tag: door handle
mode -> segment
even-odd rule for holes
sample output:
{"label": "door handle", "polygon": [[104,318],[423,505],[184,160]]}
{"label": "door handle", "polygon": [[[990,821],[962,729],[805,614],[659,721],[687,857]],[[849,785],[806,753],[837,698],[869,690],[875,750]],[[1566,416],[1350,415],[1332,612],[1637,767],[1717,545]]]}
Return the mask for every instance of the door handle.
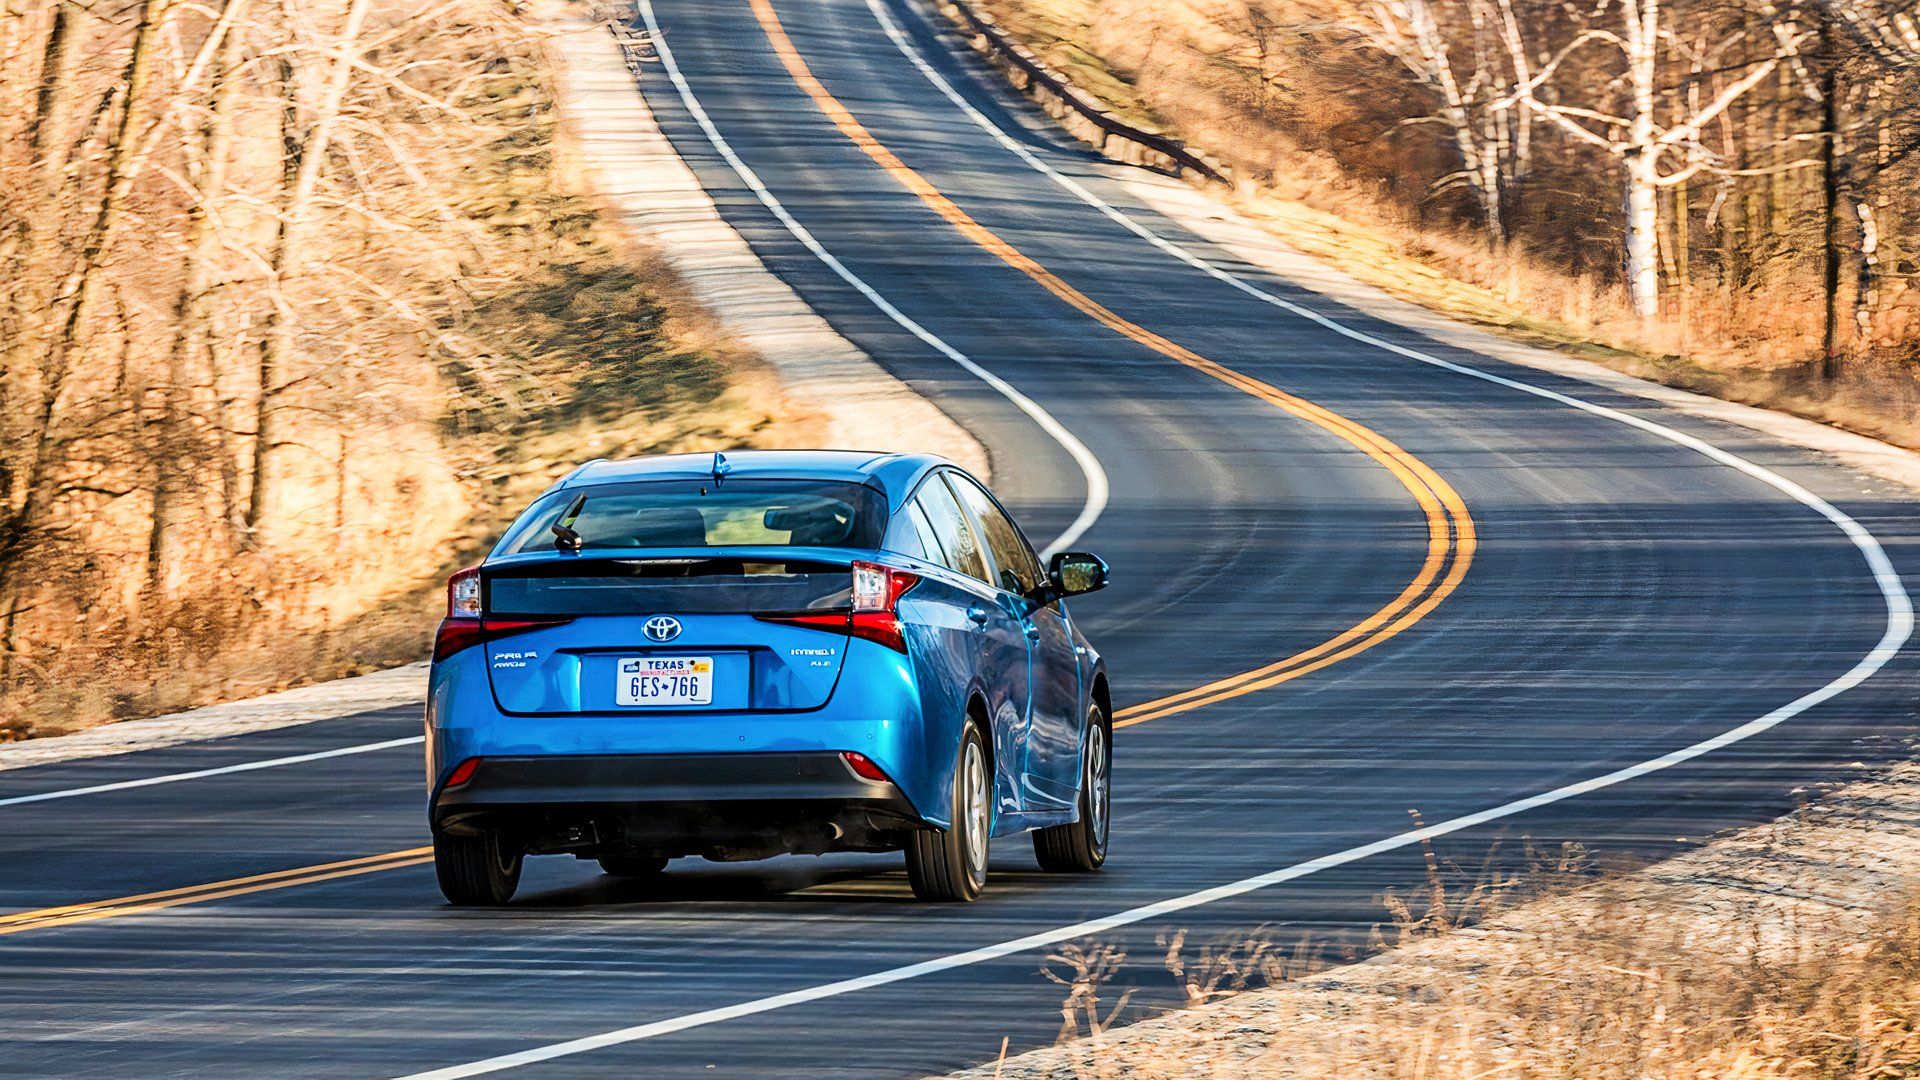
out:
{"label": "door handle", "polygon": [[988,621],[989,616],[987,611],[982,605],[974,604],[967,609],[967,618],[977,626],[984,626]]}
{"label": "door handle", "polygon": [[1023,624],[1023,629],[1026,637],[1030,640],[1038,640],[1041,636],[1039,627],[1035,623],[1028,621]]}

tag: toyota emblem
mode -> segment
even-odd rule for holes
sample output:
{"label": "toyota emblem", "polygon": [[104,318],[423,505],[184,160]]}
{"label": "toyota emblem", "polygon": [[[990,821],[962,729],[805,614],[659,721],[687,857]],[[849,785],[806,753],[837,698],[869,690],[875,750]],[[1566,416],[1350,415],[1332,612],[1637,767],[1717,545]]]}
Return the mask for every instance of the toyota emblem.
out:
{"label": "toyota emblem", "polygon": [[650,640],[656,642],[668,642],[678,637],[682,631],[682,624],[678,619],[668,616],[655,616],[647,620],[643,625],[643,633]]}

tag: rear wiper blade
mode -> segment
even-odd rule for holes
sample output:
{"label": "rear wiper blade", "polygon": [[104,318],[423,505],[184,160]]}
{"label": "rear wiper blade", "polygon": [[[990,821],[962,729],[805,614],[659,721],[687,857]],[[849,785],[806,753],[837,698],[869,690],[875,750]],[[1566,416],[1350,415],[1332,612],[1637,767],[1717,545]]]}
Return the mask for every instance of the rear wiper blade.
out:
{"label": "rear wiper blade", "polygon": [[586,492],[582,491],[572,502],[550,530],[556,537],[554,545],[558,550],[577,552],[581,550],[583,543],[582,537],[572,526],[579,516],[586,498]]}

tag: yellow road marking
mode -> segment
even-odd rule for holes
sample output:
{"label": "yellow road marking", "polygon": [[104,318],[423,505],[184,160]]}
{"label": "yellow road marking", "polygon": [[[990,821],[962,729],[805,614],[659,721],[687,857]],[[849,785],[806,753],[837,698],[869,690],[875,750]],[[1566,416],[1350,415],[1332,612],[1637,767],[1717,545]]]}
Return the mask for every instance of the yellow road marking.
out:
{"label": "yellow road marking", "polygon": [[769,0],[749,0],[751,9],[788,74],[845,137],[964,236],[1109,329],[1336,435],[1386,468],[1414,496],[1429,524],[1429,543],[1425,560],[1413,580],[1388,604],[1332,639],[1273,663],[1190,690],[1116,711],[1115,727],[1128,726],[1261,690],[1318,670],[1384,642],[1420,620],[1457,588],[1471,563],[1477,544],[1473,522],[1462,497],[1430,467],[1380,434],[1323,407],[1205,357],[1123,317],[1078,290],[978,222],[884,145],[815,77],[782,26]]}
{"label": "yellow road marking", "polygon": [[268,891],[428,863],[432,860],[431,847],[422,847],[112,899],[0,915],[0,935],[101,920],[240,895]]}
{"label": "yellow road marking", "polygon": [[[1382,643],[1420,620],[1460,585],[1477,547],[1474,525],[1462,498],[1442,477],[1423,462],[1374,431],[1314,403],[1204,357],[1117,314],[1076,289],[979,223],[873,137],[814,77],[784,31],[768,0],[749,0],[756,15],[787,71],[841,132],[964,235],[1109,329],[1332,433],[1380,463],[1412,494],[1429,523],[1428,552],[1416,577],[1388,604],[1333,638],[1281,660],[1166,697],[1117,710],[1114,727],[1130,726],[1262,690],[1316,671]],[[77,924],[235,896],[431,863],[431,848],[418,848],[122,898],[0,915],[0,936],[30,930]]]}

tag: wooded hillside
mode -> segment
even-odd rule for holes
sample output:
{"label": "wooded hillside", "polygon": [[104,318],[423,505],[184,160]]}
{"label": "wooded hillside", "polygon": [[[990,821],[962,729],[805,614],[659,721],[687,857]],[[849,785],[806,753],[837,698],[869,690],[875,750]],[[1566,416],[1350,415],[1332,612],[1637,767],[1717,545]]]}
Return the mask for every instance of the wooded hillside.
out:
{"label": "wooded hillside", "polygon": [[[1920,9],[1906,0],[991,0],[983,6],[1076,82],[1135,118],[1223,157],[1242,181],[1368,227],[1399,255],[1480,287],[1513,309],[1505,321],[1551,326],[1554,338],[1616,345],[1652,362],[1648,373],[1734,398],[1786,406],[1915,446],[1920,327]],[[1390,282],[1394,267],[1366,267]]]}
{"label": "wooded hillside", "polygon": [[751,443],[779,410],[777,394],[730,392],[742,368],[644,257],[617,251],[590,202],[564,185],[536,21],[515,5],[471,0],[13,0],[0,25],[0,349],[0,736],[75,726],[420,656],[438,574],[474,552],[504,514],[577,459],[671,445]]}

